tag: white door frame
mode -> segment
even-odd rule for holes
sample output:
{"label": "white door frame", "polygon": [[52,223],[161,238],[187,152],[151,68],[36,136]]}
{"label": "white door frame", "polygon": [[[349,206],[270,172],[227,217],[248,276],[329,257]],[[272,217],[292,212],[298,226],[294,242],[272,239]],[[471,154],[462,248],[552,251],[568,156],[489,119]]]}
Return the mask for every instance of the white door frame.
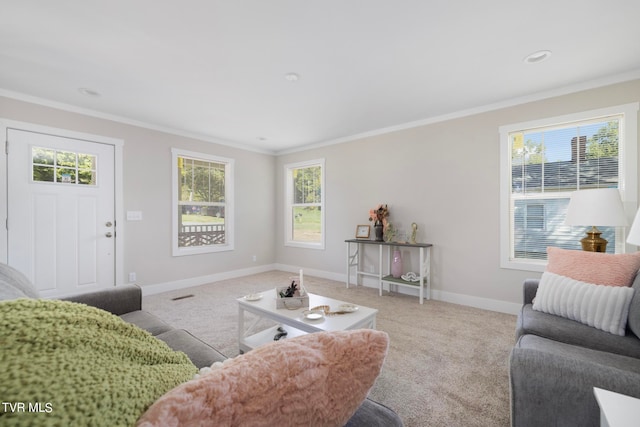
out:
{"label": "white door frame", "polygon": [[50,127],[31,123],[0,118],[0,129],[4,143],[0,155],[0,198],[2,209],[0,213],[0,261],[4,263],[8,262],[8,248],[7,215],[8,208],[7,179],[7,158],[6,149],[7,129],[15,129],[48,134],[77,139],[113,145],[114,149],[115,171],[114,175],[115,179],[114,187],[115,193],[115,216],[117,235],[115,242],[115,285],[126,283],[124,275],[124,230],[123,189],[123,151],[124,141],[120,139]]}

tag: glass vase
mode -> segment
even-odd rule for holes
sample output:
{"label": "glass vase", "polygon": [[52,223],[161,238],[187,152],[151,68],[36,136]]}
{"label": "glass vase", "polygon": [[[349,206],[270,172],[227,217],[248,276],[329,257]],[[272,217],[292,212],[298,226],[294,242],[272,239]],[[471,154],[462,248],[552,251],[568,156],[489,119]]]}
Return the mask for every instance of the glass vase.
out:
{"label": "glass vase", "polygon": [[392,277],[396,278],[400,278],[402,275],[402,261],[401,254],[400,250],[394,250],[391,268],[391,273]]}

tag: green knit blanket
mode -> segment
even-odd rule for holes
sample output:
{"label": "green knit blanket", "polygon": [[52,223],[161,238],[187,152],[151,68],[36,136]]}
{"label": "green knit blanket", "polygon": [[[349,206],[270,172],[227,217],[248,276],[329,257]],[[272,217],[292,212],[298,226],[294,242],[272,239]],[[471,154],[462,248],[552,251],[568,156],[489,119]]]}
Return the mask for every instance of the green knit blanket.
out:
{"label": "green knit blanket", "polygon": [[105,311],[81,304],[57,300],[17,299],[0,303],[0,426],[131,426],[156,399],[179,384],[192,379],[197,370],[184,353],[172,351],[166,344],[139,328]]}

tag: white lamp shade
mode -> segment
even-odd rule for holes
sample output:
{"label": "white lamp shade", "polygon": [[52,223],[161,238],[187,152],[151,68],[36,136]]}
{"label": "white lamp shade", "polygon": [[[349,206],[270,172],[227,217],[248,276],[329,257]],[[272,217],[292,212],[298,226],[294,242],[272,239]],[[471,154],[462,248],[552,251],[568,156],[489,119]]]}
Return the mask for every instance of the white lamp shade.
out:
{"label": "white lamp shade", "polygon": [[625,226],[628,224],[618,189],[614,188],[604,188],[602,189],[593,189],[576,191],[572,193],[565,220],[565,225],[588,226]]}
{"label": "white lamp shade", "polygon": [[640,245],[640,208],[635,217],[632,225],[628,233],[627,242],[634,245]]}

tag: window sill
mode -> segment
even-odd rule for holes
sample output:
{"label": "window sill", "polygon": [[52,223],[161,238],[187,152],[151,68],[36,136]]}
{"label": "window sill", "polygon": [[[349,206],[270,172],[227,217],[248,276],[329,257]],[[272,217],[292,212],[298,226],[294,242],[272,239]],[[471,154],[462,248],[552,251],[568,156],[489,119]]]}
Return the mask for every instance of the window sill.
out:
{"label": "window sill", "polygon": [[311,249],[320,250],[325,250],[324,243],[309,243],[292,241],[288,241],[284,243],[285,248],[286,247],[293,247]]}
{"label": "window sill", "polygon": [[500,267],[504,269],[508,269],[526,271],[540,272],[544,272],[547,265],[547,260],[538,262],[534,261],[525,262],[527,261],[503,260],[501,263]]}
{"label": "window sill", "polygon": [[201,254],[210,253],[233,251],[234,249],[233,245],[226,244],[213,247],[211,246],[198,247],[180,248],[174,248],[172,254],[174,257],[179,256],[184,256]]}

